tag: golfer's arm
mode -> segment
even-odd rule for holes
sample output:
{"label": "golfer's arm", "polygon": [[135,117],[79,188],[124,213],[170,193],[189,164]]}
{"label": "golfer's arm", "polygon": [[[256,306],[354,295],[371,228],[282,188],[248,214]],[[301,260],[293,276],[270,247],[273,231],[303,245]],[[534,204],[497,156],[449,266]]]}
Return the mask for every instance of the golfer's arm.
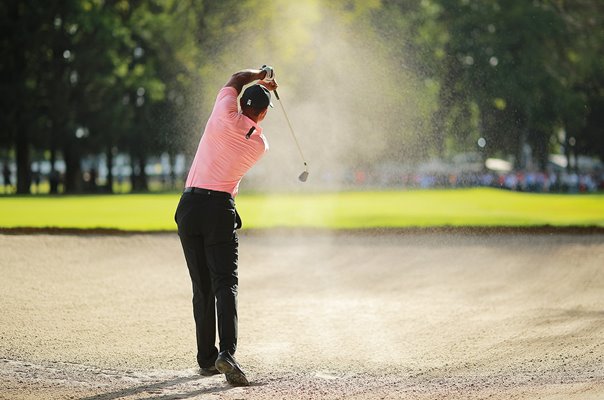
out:
{"label": "golfer's arm", "polygon": [[225,85],[225,87],[232,87],[236,89],[238,94],[239,94],[244,86],[254,81],[263,79],[266,75],[266,71],[264,71],[257,69],[245,69],[247,70],[242,70],[233,74],[229,80]]}

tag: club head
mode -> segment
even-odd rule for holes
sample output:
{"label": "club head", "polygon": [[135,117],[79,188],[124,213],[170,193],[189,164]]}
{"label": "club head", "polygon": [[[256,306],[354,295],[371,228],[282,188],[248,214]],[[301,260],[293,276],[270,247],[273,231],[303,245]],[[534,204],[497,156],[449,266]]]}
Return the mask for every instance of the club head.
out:
{"label": "club head", "polygon": [[309,174],[308,171],[305,171],[300,174],[298,179],[302,182],[306,182],[307,179]]}

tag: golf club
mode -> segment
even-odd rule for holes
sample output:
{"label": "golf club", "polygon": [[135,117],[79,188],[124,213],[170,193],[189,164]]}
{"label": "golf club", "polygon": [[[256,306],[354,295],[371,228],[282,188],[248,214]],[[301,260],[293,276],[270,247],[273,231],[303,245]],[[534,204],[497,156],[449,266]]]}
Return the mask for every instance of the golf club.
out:
{"label": "golf club", "polygon": [[302,182],[306,182],[309,174],[308,170],[308,166],[304,156],[302,150],[296,137],[291,124],[277,90],[273,90],[274,93],[281,106],[281,110],[282,110],[290,130],[292,136],[295,142],[304,164],[305,170],[299,175],[298,179]]}

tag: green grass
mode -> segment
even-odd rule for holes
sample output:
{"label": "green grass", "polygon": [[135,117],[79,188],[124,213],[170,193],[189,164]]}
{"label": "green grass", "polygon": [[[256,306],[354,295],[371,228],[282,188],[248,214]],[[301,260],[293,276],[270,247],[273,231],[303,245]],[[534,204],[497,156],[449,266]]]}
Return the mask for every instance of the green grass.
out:
{"label": "green grass", "polygon": [[[237,197],[237,206],[246,228],[301,227],[344,229],[384,227],[496,226],[595,226],[604,227],[604,195],[563,195],[518,193],[491,189],[466,189],[462,190],[437,190],[358,192],[299,194],[272,194],[268,195],[244,194]],[[8,196],[0,198],[0,228],[24,227],[89,228],[100,228],[142,231],[175,230],[173,216],[180,194],[129,194],[125,195],[47,196],[16,197]]]}

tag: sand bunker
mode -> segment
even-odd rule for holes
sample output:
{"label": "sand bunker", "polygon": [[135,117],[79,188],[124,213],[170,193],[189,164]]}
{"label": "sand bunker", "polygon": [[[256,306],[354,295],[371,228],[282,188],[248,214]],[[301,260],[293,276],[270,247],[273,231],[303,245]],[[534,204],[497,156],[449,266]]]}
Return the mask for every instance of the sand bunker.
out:
{"label": "sand bunker", "polygon": [[195,345],[189,279],[177,235],[0,235],[0,398],[175,399],[179,398],[260,399],[363,399],[482,399],[601,399],[604,393],[604,234],[581,235],[512,234],[485,235],[442,233],[420,234],[243,234],[240,241],[240,333],[238,357],[254,386],[232,389],[221,376],[202,378],[195,372]]}

